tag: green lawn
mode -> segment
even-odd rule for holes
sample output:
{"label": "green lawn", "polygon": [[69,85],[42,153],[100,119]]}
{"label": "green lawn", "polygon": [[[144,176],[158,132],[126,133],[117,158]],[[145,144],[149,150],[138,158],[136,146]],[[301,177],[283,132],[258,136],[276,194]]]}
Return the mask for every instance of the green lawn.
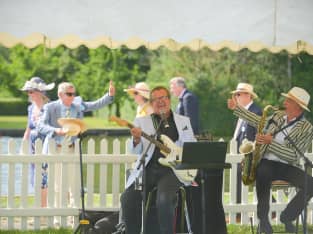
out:
{"label": "green lawn", "polygon": [[[73,233],[73,229],[48,229],[44,230],[40,230],[36,231],[31,230],[27,231],[20,231],[14,230],[10,231],[0,230],[0,234],[30,234],[34,233],[43,234],[68,234]],[[246,225],[238,225],[230,224],[232,225],[227,225],[227,230],[228,234],[252,234],[250,226]],[[274,225],[273,227],[274,231],[284,231],[284,227],[281,225]],[[311,224],[308,228],[308,232],[306,233],[313,233],[313,227]],[[302,226],[299,226],[299,234],[303,233],[302,228]],[[256,228],[254,228],[254,233],[256,233]]]}
{"label": "green lawn", "polygon": [[[27,116],[0,116],[0,130],[1,128],[8,129],[25,129],[25,127],[27,123]],[[86,117],[85,116],[84,121],[89,129],[95,129],[114,128],[118,128],[118,126],[113,122],[111,122],[107,119],[105,119],[97,117]]]}

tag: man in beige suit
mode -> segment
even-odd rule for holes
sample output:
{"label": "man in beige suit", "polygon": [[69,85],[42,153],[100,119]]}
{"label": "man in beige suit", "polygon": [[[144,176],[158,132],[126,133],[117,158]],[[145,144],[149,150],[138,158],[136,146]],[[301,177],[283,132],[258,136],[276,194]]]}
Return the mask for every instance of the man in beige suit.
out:
{"label": "man in beige suit", "polygon": [[[299,165],[300,158],[308,148],[313,138],[313,127],[310,122],[305,119],[304,114],[304,110],[309,111],[308,107],[310,96],[304,89],[298,87],[294,87],[287,93],[281,93],[285,97],[284,104],[285,111],[277,111],[270,117],[265,125],[264,132],[257,134],[256,139],[257,144],[260,144],[260,152],[261,158],[256,170],[256,186],[258,202],[257,209],[257,214],[260,221],[259,231],[263,233],[269,234],[273,233],[271,225],[268,219],[270,193],[272,181],[277,180],[283,180],[293,185],[298,188],[297,194],[289,203],[285,209],[281,214],[280,221],[285,224],[285,228],[287,232],[295,232],[295,227],[292,223],[299,215],[302,211],[306,203],[313,195],[313,178],[302,170]],[[247,121],[253,126],[257,126],[260,121],[261,117],[239,106],[234,98],[228,100],[228,108],[234,111],[235,115]],[[307,176],[307,188],[306,201],[304,201],[304,186],[305,176]]]}

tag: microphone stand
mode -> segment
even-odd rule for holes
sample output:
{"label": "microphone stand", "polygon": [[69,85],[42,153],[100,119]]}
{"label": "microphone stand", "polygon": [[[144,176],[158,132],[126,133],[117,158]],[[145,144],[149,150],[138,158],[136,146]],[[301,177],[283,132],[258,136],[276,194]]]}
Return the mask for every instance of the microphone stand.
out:
{"label": "microphone stand", "polygon": [[283,130],[282,132],[288,141],[294,148],[304,160],[304,174],[305,172],[304,181],[304,196],[304,201],[303,220],[303,233],[306,234],[307,232],[307,204],[308,206],[307,197],[307,182],[308,178],[306,177],[310,176],[307,174],[307,169],[310,168],[308,167],[313,168],[313,165],[311,161],[305,156],[303,152],[300,151],[300,150],[295,143],[290,137],[291,136],[287,135]]}
{"label": "microphone stand", "polygon": [[83,172],[82,153],[82,141],[83,137],[84,137],[82,133],[79,133],[78,137],[79,139],[79,147],[80,165],[80,170],[81,194],[81,201],[82,209],[79,224],[74,233],[78,233],[78,232],[81,228],[81,232],[79,233],[85,234],[89,233],[87,229],[90,223],[91,222],[87,219],[85,218],[87,217],[85,211],[85,203],[84,198],[85,194],[84,187]]}
{"label": "microphone stand", "polygon": [[[147,198],[146,179],[146,160],[147,154],[150,148],[151,148],[152,143],[150,140],[150,142],[146,149],[142,155],[140,159],[140,162],[137,168],[138,171],[142,165],[142,173],[141,178],[142,178],[140,186],[142,190],[142,219],[141,234],[146,234],[146,211],[145,207]],[[151,136],[153,137],[158,136],[158,132],[163,121],[163,119],[162,118],[157,127],[154,135]],[[137,179],[139,178],[137,178],[135,182],[135,189],[137,188],[136,184],[138,184]]]}

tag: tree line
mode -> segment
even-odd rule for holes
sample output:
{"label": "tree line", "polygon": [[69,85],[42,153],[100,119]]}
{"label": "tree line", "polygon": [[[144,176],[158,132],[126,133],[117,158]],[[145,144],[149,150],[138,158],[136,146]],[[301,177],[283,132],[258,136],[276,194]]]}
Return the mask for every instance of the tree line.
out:
{"label": "tree line", "polygon": [[[90,49],[83,46],[73,49],[62,46],[52,49],[41,46],[30,49],[20,45],[10,48],[0,47],[0,97],[21,97],[20,89],[26,80],[34,76],[40,76],[48,83],[53,82],[57,84],[64,81],[69,81],[76,85],[78,94],[86,100],[93,100],[101,96],[108,88],[109,80],[113,80],[117,90],[115,102],[110,108],[102,111],[107,115],[113,114],[131,120],[135,114],[135,105],[129,97],[123,90],[139,81],[145,81],[152,87],[159,85],[169,86],[169,80],[174,76],[181,76],[185,77],[189,89],[193,91],[200,99],[200,125],[202,130],[210,132],[214,136],[228,136],[232,134],[234,128],[235,118],[226,107],[226,100],[230,95],[230,91],[235,89],[238,82],[248,82],[254,85],[255,91],[259,97],[256,101],[261,107],[268,105],[282,105],[281,92],[287,92],[292,86],[299,86],[304,88],[311,94],[313,90],[313,56],[303,53],[296,55],[291,55],[284,51],[274,54],[265,50],[255,53],[245,49],[236,52],[226,49],[215,51],[206,48],[196,51],[185,48],[178,51],[171,51],[163,47],[156,50],[149,50],[144,47],[133,50],[123,47],[112,49],[102,46],[95,49]],[[56,90],[49,92],[49,96],[53,100],[57,98]],[[173,109],[178,101],[173,97]],[[27,100],[27,95],[22,95],[23,100]],[[308,119],[312,120],[311,114],[307,114]],[[104,115],[101,111],[97,115]]]}

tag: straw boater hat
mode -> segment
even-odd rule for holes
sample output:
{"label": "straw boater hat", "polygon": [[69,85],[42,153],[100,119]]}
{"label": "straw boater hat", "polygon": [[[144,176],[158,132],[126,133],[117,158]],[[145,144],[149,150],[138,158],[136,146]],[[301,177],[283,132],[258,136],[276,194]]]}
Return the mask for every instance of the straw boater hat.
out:
{"label": "straw boater hat", "polygon": [[285,97],[293,100],[294,101],[304,109],[310,112],[309,108],[308,110],[308,105],[310,100],[310,96],[304,89],[297,87],[292,87],[294,88],[290,89],[288,93],[281,93],[281,95]]}
{"label": "straw boater hat", "polygon": [[19,90],[24,91],[39,91],[45,94],[45,91],[52,90],[54,88],[55,84],[53,83],[48,84],[48,85],[39,77],[34,77],[30,80],[25,82],[24,86]]}
{"label": "straw boater hat", "polygon": [[135,83],[137,84],[133,87],[126,89],[123,90],[129,94],[129,95],[134,96],[134,92],[138,92],[138,94],[146,98],[147,99],[149,99],[149,95],[150,91],[149,86],[144,82],[138,82],[140,83]]}
{"label": "straw boater hat", "polygon": [[87,130],[85,123],[80,119],[74,118],[60,118],[59,117],[58,122],[63,129],[66,133],[67,136],[75,136]]}
{"label": "straw boater hat", "polygon": [[247,83],[239,83],[237,86],[236,90],[232,91],[231,94],[234,94],[242,92],[243,93],[247,93],[251,94],[253,98],[257,98],[258,97],[256,93],[254,93],[253,88],[253,86]]}

